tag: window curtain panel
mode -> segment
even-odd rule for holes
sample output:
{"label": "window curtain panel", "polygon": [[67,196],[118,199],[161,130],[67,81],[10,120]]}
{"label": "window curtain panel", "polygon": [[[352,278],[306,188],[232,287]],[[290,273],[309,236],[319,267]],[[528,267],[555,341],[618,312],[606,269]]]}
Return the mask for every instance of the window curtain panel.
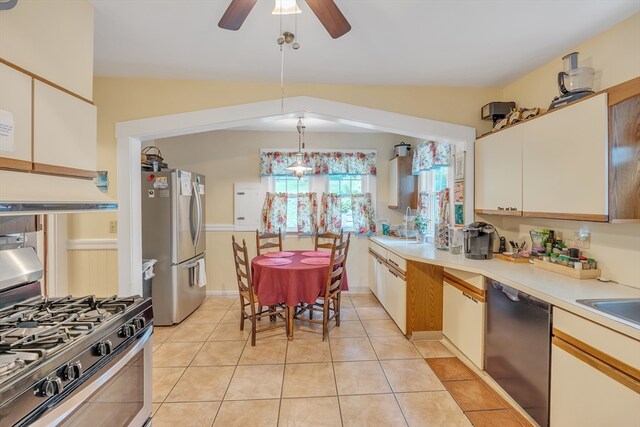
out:
{"label": "window curtain panel", "polygon": [[449,188],[446,188],[441,191],[436,193],[438,208],[438,224],[450,224],[450,192]]}
{"label": "window curtain panel", "polygon": [[321,210],[319,231],[322,233],[329,232],[339,234],[342,228],[341,195],[334,193],[323,193],[321,201],[322,208]]}
{"label": "window curtain panel", "polygon": [[352,211],[354,227],[357,234],[371,234],[376,232],[375,215],[372,201],[372,197],[370,193],[363,194],[352,195]]}
{"label": "window curtain panel", "polygon": [[451,148],[450,144],[431,141],[426,141],[419,143],[414,152],[412,163],[412,174],[417,175],[422,172],[441,167],[444,167],[449,165],[451,154]]}
{"label": "window curtain panel", "polygon": [[418,214],[426,218],[429,218],[429,209],[430,205],[429,200],[429,193],[425,191],[421,191],[418,195],[418,201],[417,206]]}
{"label": "window curtain panel", "polygon": [[298,234],[311,234],[315,232],[317,228],[317,209],[318,211],[317,197],[316,193],[298,193],[297,198],[297,222]]}
{"label": "window curtain panel", "polygon": [[[305,163],[313,169],[308,174],[315,175],[331,175],[335,174],[358,175],[376,175],[376,153],[350,152],[307,152],[303,154]],[[291,175],[291,172],[285,168],[295,161],[296,152],[262,152],[260,156],[260,176],[282,176]]]}
{"label": "window curtain panel", "polygon": [[286,231],[287,219],[287,207],[288,195],[285,193],[268,193],[266,195],[262,211],[262,228],[263,232],[274,233],[282,232]]}

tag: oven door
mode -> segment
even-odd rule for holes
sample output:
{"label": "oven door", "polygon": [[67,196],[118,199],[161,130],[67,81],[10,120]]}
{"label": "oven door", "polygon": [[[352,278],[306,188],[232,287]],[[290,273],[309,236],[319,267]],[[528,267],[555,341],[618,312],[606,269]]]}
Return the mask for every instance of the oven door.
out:
{"label": "oven door", "polygon": [[116,355],[110,362],[97,372],[80,387],[56,405],[46,411],[32,424],[36,427],[47,426],[82,427],[86,426],[99,427],[127,426],[140,427],[147,424],[151,416],[152,386],[152,344],[151,339],[152,327],[149,327],[140,338],[136,340],[126,349]]}

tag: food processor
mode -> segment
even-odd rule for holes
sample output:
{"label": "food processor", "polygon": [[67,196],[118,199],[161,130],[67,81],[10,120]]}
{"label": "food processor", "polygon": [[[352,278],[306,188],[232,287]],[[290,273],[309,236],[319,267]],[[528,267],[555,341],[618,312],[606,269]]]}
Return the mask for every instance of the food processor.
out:
{"label": "food processor", "polygon": [[593,68],[589,67],[578,67],[578,52],[573,52],[563,57],[564,70],[558,74],[557,81],[560,95],[553,100],[549,108],[550,110],[570,103],[594,93],[592,89],[595,73]]}

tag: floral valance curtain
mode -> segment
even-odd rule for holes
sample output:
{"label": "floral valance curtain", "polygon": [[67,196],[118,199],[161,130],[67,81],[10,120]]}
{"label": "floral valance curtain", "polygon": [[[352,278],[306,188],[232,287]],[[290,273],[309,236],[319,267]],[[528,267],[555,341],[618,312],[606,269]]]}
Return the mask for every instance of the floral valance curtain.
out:
{"label": "floral valance curtain", "polygon": [[287,207],[288,195],[285,193],[267,193],[265,199],[262,211],[262,228],[263,232],[271,233],[284,232],[287,226]]}
{"label": "floral valance curtain", "polygon": [[421,172],[449,165],[451,154],[451,148],[450,144],[431,141],[425,141],[418,144],[413,155],[412,170],[412,174],[416,175]]}
{"label": "floral valance curtain", "polygon": [[[313,169],[308,174],[315,175],[341,174],[352,175],[376,175],[376,153],[352,152],[307,152],[303,153],[305,163]],[[287,152],[275,151],[273,152],[262,152],[260,164],[260,176],[268,176],[289,175],[292,173],[285,168],[295,161],[296,152]]]}
{"label": "floral valance curtain", "polygon": [[361,234],[376,233],[376,228],[374,210],[372,202],[372,197],[370,193],[352,195],[352,211],[354,227],[357,234]]}
{"label": "floral valance curtain", "polygon": [[334,193],[323,193],[321,200],[321,208],[319,232],[324,233],[329,232],[339,234],[342,228],[341,195]]}
{"label": "floral valance curtain", "polygon": [[297,226],[299,234],[313,234],[317,228],[317,210],[318,206],[316,193],[298,193],[297,198]]}

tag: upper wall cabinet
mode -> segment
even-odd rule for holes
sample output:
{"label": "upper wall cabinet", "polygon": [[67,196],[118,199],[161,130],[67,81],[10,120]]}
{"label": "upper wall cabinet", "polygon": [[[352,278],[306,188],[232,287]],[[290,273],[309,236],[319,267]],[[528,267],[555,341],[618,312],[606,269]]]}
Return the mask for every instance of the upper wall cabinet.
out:
{"label": "upper wall cabinet", "polygon": [[34,142],[33,151],[34,170],[40,172],[88,178],[95,176],[96,164],[96,139],[97,135],[96,120],[96,106],[41,82],[35,80],[34,89]]}
{"label": "upper wall cabinet", "polygon": [[[513,128],[522,132],[522,208],[525,216],[543,218],[569,219],[593,221],[607,221],[608,178],[607,159],[607,93],[599,95],[554,112]],[[504,178],[511,179],[510,175]]]}
{"label": "upper wall cabinet", "polygon": [[475,147],[475,201],[476,213],[522,216],[522,130],[520,126],[516,126],[484,137],[476,142]]}
{"label": "upper wall cabinet", "polygon": [[31,170],[32,153],[31,144],[31,102],[32,78],[6,65],[0,64],[0,167],[27,171]]}
{"label": "upper wall cabinet", "polygon": [[412,174],[412,156],[397,156],[389,161],[388,180],[388,208],[404,210],[408,207],[415,210],[417,207],[417,177]]}
{"label": "upper wall cabinet", "polygon": [[91,101],[93,89],[93,7],[86,1],[20,1],[13,9],[0,13],[0,58],[85,98]]}

